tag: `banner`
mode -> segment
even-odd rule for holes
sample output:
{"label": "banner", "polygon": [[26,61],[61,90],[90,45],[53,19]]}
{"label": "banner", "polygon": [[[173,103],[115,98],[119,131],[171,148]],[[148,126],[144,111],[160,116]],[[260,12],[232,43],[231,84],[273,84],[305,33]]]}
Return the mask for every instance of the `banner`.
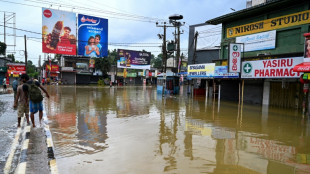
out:
{"label": "banner", "polygon": [[25,65],[17,65],[7,64],[7,68],[8,66],[7,71],[8,75],[12,75],[11,74],[15,75],[19,75],[24,74],[26,73],[26,69]]}
{"label": "banner", "polygon": [[[255,34],[238,37],[236,37],[236,43],[244,43],[244,52],[254,51],[271,49],[275,49],[276,37],[276,30],[272,30],[274,31],[271,31]],[[240,49],[243,51],[243,48]]]}
{"label": "banner", "polygon": [[294,72],[293,70],[294,66],[303,62],[303,57],[294,57],[292,58],[272,59],[266,60],[250,61],[246,61],[242,62],[242,71],[241,78],[297,78],[301,77],[299,72]]}
{"label": "banner", "polygon": [[118,52],[119,59],[117,62],[117,68],[121,68],[136,69],[150,69],[150,65],[151,53],[149,52],[134,51],[130,50],[126,50],[120,49]]}
{"label": "banner", "polygon": [[239,78],[239,73],[234,73],[236,72],[229,73],[228,70],[228,66],[215,66],[214,77],[215,78]]}
{"label": "banner", "polygon": [[108,55],[108,19],[101,18],[80,14],[78,14],[78,39],[79,37],[78,46],[78,55],[93,57],[103,57]]}
{"label": "banner", "polygon": [[294,26],[310,23],[310,10],[306,10],[308,11],[304,11],[288,15],[278,17],[259,21],[243,25],[235,26],[236,27],[227,28],[227,38],[235,37],[245,35],[267,31]]}
{"label": "banner", "polygon": [[207,64],[202,64],[188,65],[188,77],[191,78],[212,78],[214,77],[215,63],[211,63]]}
{"label": "banner", "polygon": [[241,58],[241,44],[232,44],[232,42],[229,46],[229,59],[228,63],[229,67],[229,72],[240,72]]}
{"label": "banner", "polygon": [[48,65],[47,63],[46,68],[46,70],[49,70],[51,72],[58,72],[59,70],[59,65]]}
{"label": "banner", "polygon": [[45,53],[63,54],[72,55],[76,55],[76,14],[74,13],[56,10],[52,9],[42,8],[42,50]]}

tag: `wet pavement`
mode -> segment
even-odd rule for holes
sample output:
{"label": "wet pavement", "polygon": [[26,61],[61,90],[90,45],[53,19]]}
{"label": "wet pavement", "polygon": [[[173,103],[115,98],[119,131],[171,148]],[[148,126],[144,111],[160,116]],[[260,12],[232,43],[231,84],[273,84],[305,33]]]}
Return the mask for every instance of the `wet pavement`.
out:
{"label": "wet pavement", "polygon": [[156,93],[156,87],[118,87],[106,88],[70,86],[49,86],[50,100],[46,100],[45,104],[54,143],[57,162],[59,173],[106,173],[110,174],[133,173],[181,173],[282,173],[289,174],[310,173],[310,123],[308,118],[302,118],[301,113],[293,109],[283,109],[226,102],[217,102],[210,98],[206,101],[204,97],[190,97],[183,90],[179,96],[168,96],[164,99]]}

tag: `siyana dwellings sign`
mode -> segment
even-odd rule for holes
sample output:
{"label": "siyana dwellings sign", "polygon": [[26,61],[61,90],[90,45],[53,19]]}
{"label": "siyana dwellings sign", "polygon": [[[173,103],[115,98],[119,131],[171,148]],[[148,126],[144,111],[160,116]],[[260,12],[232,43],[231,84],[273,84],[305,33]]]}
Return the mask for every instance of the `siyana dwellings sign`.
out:
{"label": "siyana dwellings sign", "polygon": [[247,24],[243,25],[235,26],[236,27],[227,28],[227,38],[235,37],[245,35],[261,32],[266,31],[272,30],[289,27],[299,25],[310,23],[310,10],[306,10],[308,11],[304,11],[288,15],[278,17],[264,20]]}

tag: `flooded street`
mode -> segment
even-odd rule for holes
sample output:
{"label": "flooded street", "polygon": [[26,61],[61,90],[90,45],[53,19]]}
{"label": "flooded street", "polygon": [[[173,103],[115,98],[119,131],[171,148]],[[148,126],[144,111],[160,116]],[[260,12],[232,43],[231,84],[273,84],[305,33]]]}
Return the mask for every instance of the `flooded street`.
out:
{"label": "flooded street", "polygon": [[197,173],[268,173],[295,174],[310,173],[310,121],[306,118],[302,118],[300,112],[290,109],[271,108],[254,105],[248,105],[238,106],[238,103],[212,101],[212,97],[206,102],[205,97],[196,97],[192,98],[186,94],[186,89],[177,96],[168,96],[164,99],[156,92],[156,87],[120,87],[104,88],[77,86],[48,86],[48,90],[51,96],[50,100],[45,100],[45,106],[54,143],[56,157],[59,173],[96,173],[119,174],[126,173],[130,174],[143,173],[155,174],[164,173],[176,173],[180,174]]}

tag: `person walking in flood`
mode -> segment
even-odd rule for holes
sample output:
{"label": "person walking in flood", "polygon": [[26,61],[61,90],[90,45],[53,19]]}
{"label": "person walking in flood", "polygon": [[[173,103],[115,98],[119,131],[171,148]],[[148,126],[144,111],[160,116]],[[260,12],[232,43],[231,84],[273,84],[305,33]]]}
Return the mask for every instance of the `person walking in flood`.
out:
{"label": "person walking in flood", "polygon": [[14,93],[14,100],[15,102],[17,92],[18,84],[18,80],[16,77],[12,84],[12,86]]}
{"label": "person walking in flood", "polygon": [[[23,84],[23,83],[17,87],[16,98],[14,98],[14,106],[12,107],[16,108],[17,106],[18,110],[18,125],[19,129],[21,127],[20,122],[21,124],[21,119],[24,115],[25,114],[27,122],[28,125],[29,123],[29,108],[28,91],[28,86],[24,85]],[[13,84],[14,85],[14,81]],[[14,86],[13,87],[14,90]],[[22,76],[23,78],[23,75]],[[17,83],[18,85],[18,82]]]}
{"label": "person walking in flood", "polygon": [[6,92],[7,87],[6,84],[6,78],[3,78],[3,92]]}
{"label": "person walking in flood", "polygon": [[42,100],[43,102],[43,96],[41,90],[45,93],[48,98],[49,98],[49,95],[47,91],[40,85],[39,81],[35,80],[33,80],[29,81],[29,77],[27,74],[23,74],[21,78],[23,82],[27,85],[28,90],[29,102],[30,116],[33,126],[34,127],[35,127],[34,114],[38,112],[39,110],[39,117],[40,125],[42,125],[43,111],[43,105]]}

